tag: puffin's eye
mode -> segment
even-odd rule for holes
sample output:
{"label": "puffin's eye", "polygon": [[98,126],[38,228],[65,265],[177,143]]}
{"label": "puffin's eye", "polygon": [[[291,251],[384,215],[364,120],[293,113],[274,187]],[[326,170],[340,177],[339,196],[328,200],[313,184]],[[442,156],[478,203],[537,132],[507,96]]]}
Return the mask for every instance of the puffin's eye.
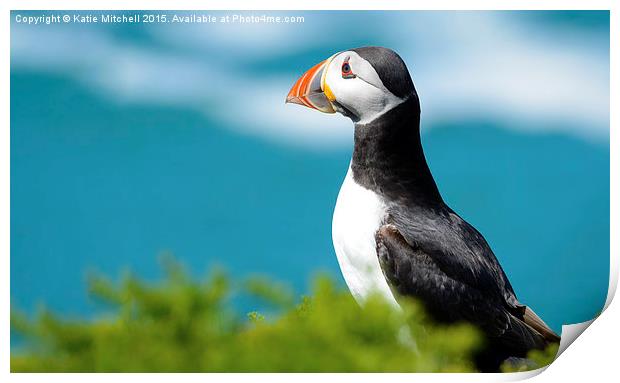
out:
{"label": "puffin's eye", "polygon": [[356,76],[357,75],[353,74],[351,67],[349,63],[349,57],[346,57],[342,65],[342,78],[347,79],[351,78],[355,78]]}

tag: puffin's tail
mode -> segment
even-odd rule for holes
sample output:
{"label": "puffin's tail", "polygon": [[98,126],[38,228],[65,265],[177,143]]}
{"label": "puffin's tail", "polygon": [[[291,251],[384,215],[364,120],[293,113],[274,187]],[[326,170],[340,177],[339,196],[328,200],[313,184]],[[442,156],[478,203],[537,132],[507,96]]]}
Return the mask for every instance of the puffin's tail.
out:
{"label": "puffin's tail", "polygon": [[546,341],[550,343],[556,343],[560,342],[560,337],[532,310],[526,306],[523,318],[524,323],[531,327],[536,331],[541,334]]}
{"label": "puffin's tail", "polygon": [[525,357],[528,351],[535,349],[544,349],[551,343],[558,343],[560,338],[549,326],[528,307],[524,305],[520,307],[520,312],[517,316],[513,313],[509,314],[510,318],[510,323],[509,327],[500,338],[500,342],[507,348],[512,350],[510,356]]}
{"label": "puffin's tail", "polygon": [[475,359],[477,367],[483,372],[498,372],[501,364],[505,361],[524,361],[527,356],[528,351],[535,349],[544,349],[551,343],[556,343],[560,341],[560,337],[556,334],[527,306],[521,306],[522,313],[519,315],[509,314],[509,324],[506,330],[501,336],[488,338],[489,343],[485,349],[477,355]]}

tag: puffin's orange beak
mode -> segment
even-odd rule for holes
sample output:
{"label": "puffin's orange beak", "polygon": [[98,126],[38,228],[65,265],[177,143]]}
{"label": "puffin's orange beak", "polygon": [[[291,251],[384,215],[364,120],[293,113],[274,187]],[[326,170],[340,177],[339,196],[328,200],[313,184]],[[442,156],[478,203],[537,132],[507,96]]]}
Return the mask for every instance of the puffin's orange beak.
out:
{"label": "puffin's orange beak", "polygon": [[288,94],[286,99],[286,103],[294,103],[318,110],[325,113],[336,113],[330,101],[331,92],[325,83],[325,71],[328,64],[332,60],[328,59],[314,66],[298,79]]}

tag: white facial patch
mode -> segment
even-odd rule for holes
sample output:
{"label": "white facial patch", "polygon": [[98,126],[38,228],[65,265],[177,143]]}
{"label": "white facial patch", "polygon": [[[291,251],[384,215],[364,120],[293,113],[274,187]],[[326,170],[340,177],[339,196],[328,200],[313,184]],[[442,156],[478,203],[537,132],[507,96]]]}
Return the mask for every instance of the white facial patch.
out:
{"label": "white facial patch", "polygon": [[[353,51],[347,51],[335,55],[326,69],[325,82],[329,87],[337,102],[349,110],[359,119],[358,123],[365,124],[375,119],[404,101],[390,92],[384,85],[379,76],[371,64]],[[343,64],[347,59],[352,73],[356,76],[348,78],[343,78],[342,71]]]}

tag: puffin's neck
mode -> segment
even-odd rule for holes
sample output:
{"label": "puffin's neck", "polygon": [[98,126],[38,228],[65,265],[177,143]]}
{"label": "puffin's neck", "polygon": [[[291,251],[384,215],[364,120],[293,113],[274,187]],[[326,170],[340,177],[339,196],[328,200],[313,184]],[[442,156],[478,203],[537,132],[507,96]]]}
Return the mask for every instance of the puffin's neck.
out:
{"label": "puffin's neck", "polygon": [[404,102],[367,124],[355,124],[354,148],[351,165],[354,180],[360,185],[377,193],[392,201],[400,200],[421,205],[429,205],[444,204],[427,164],[421,143],[419,126],[420,118],[419,101],[415,95]]}

